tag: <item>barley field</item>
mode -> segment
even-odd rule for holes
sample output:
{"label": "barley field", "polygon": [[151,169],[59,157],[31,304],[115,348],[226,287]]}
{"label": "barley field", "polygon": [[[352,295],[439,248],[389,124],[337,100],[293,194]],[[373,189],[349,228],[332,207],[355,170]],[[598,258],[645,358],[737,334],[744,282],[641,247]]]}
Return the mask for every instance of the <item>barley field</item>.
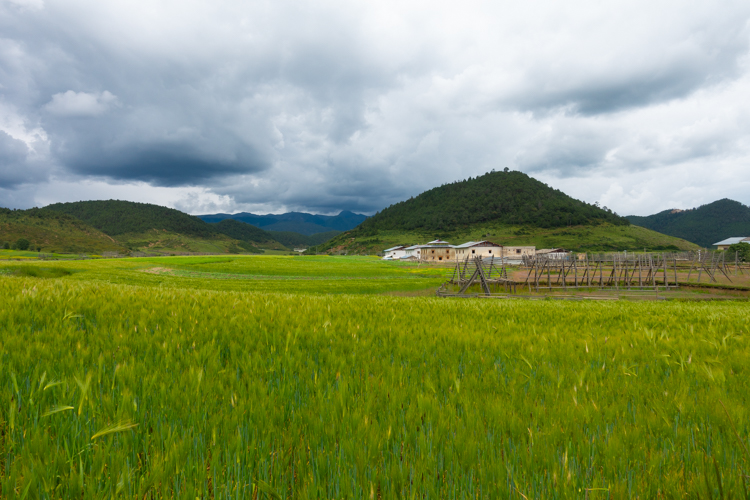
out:
{"label": "barley field", "polygon": [[371,259],[256,257],[243,259],[183,258],[12,264],[0,269],[0,497],[5,498],[214,498],[352,499],[411,498],[429,499],[682,498],[747,498],[750,468],[750,307],[747,303],[494,301],[385,296],[390,287],[416,291],[440,282],[442,271],[404,266],[385,267]]}

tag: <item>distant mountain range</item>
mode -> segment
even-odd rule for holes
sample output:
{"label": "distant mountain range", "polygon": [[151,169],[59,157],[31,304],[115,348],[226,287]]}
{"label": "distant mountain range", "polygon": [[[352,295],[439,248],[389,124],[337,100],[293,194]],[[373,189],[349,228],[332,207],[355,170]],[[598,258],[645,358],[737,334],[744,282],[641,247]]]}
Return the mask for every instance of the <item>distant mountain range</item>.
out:
{"label": "distant mountain range", "polygon": [[348,211],[343,211],[335,216],[315,215],[307,213],[294,212],[279,214],[258,215],[250,213],[224,214],[225,213],[200,215],[196,216],[206,222],[215,223],[228,219],[238,220],[268,231],[293,232],[309,236],[334,230],[339,232],[350,230],[356,227],[369,217]]}
{"label": "distant mountain range", "polygon": [[[310,235],[287,231],[267,231],[232,216],[222,214],[209,218],[210,222],[174,209],[151,204],[117,200],[102,200],[52,204],[42,209],[33,209],[29,211],[5,211],[13,221],[26,221],[26,226],[40,226],[44,217],[54,222],[55,227],[65,221],[75,221],[78,232],[89,233],[95,238],[78,235],[71,241],[72,230],[70,225],[64,244],[47,236],[39,236],[31,228],[19,225],[0,226],[0,245],[5,241],[12,242],[23,236],[36,246],[49,247],[52,240],[57,241],[53,247],[82,250],[87,247],[167,253],[179,252],[234,253],[246,252],[258,253],[264,250],[284,250],[321,244],[341,232],[312,222],[310,226],[321,227],[322,231]],[[348,211],[336,217],[314,216],[307,214],[284,214],[291,216],[277,224],[270,224],[265,227],[284,227],[281,223],[292,224],[296,221],[317,221],[337,227],[342,227],[348,219],[350,226],[362,217]],[[109,247],[100,243],[101,238],[106,238]],[[254,216],[250,214],[243,214],[266,220],[268,216]],[[285,216],[269,216],[278,219]]]}
{"label": "distant mountain range", "polygon": [[733,236],[750,236],[750,207],[746,206],[739,202],[728,199],[723,199],[696,208],[685,210],[673,209],[664,211],[648,216],[627,216],[628,220],[633,224],[669,235],[685,239],[706,248],[717,242]]}

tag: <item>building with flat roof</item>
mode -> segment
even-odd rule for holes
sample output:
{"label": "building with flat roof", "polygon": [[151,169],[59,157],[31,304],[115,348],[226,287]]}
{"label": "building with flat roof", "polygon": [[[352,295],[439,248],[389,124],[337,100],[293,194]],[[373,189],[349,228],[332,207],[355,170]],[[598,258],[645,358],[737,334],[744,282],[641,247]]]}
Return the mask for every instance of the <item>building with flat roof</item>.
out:
{"label": "building with flat roof", "polygon": [[726,239],[719,242],[712,244],[720,250],[726,250],[730,246],[734,244],[741,243],[746,243],[750,244],[750,237],[731,237]]}
{"label": "building with flat roof", "polygon": [[455,254],[457,259],[462,260],[468,257],[492,257],[501,258],[503,246],[486,240],[476,242],[472,241],[459,245],[455,246]]}

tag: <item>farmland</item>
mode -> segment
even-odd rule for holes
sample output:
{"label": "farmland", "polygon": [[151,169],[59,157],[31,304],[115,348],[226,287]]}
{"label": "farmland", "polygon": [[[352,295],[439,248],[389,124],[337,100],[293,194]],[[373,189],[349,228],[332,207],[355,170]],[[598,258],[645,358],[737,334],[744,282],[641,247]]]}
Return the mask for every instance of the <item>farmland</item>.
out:
{"label": "farmland", "polygon": [[249,256],[0,263],[0,496],[23,498],[637,498],[745,498],[749,489],[750,308],[747,303],[491,301],[386,296],[384,292],[419,292],[442,282],[445,269],[389,264],[366,258]]}

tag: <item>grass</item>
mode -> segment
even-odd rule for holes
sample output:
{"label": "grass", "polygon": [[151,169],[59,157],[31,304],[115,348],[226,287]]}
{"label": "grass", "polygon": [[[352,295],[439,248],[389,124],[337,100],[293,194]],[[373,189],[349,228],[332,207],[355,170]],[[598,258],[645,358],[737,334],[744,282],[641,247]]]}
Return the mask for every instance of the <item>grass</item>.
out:
{"label": "grass", "polygon": [[[230,256],[184,257],[162,257],[88,260],[82,261],[59,261],[56,265],[73,273],[64,279],[71,281],[113,283],[163,287],[201,289],[224,291],[280,292],[300,294],[368,294],[398,291],[411,292],[429,289],[435,290],[445,278],[446,269],[384,262],[377,258],[316,256],[256,256],[234,255]],[[11,272],[19,263],[0,264],[0,268]],[[23,265],[34,266],[45,266],[44,262],[27,262]]]}
{"label": "grass", "polygon": [[[0,278],[0,490],[1,497],[52,498],[561,498],[743,498],[747,495],[750,376],[750,308],[746,303],[638,302],[477,301],[382,295],[383,285],[364,293],[359,287],[369,283],[398,287],[434,283],[446,270],[380,262],[372,258],[238,256],[101,260],[54,263],[72,274],[50,279],[4,274]],[[257,283],[303,284],[292,293],[254,292]],[[42,268],[44,263],[6,264],[3,271]],[[151,274],[158,267],[172,274]]]}

